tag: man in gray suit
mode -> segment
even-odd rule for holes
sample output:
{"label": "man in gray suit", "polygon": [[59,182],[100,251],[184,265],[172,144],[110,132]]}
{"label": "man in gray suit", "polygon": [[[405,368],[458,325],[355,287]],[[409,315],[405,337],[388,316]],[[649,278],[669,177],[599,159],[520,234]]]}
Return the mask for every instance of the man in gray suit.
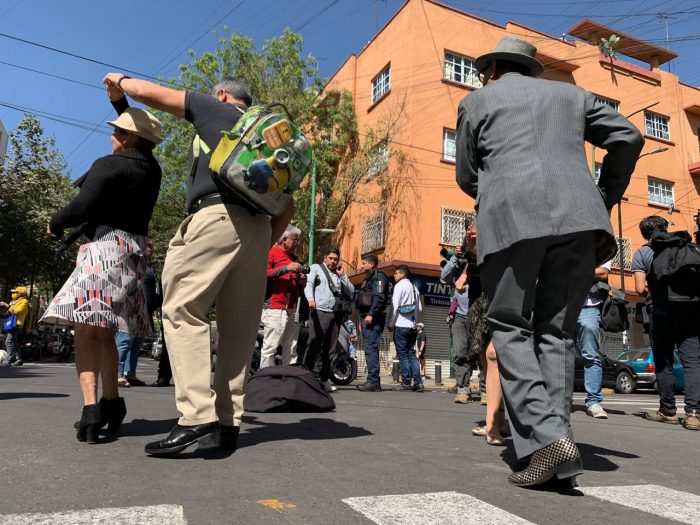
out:
{"label": "man in gray suit", "polygon": [[[509,482],[521,486],[541,484],[556,476],[573,484],[582,470],[581,454],[571,438],[569,419],[573,387],[575,326],[596,266],[614,257],[616,245],[609,218],[610,208],[622,198],[644,142],[637,128],[607,105],[596,104],[594,95],[574,85],[536,78],[544,68],[535,58],[536,47],[520,39],[508,35],[499,42],[495,50],[475,60],[485,86],[462,99],[458,113],[456,174],[459,186],[476,200],[478,226],[477,255],[482,281],[490,301],[488,315],[498,358],[504,397],[518,458],[530,460],[526,468],[510,475]],[[597,187],[588,170],[584,141],[607,150]]]}

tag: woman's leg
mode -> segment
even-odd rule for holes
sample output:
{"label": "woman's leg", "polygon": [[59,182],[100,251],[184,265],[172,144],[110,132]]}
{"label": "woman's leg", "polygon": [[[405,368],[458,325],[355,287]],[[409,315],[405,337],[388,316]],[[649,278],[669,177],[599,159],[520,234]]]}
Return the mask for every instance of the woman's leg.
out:
{"label": "woman's leg", "polygon": [[[75,362],[83,398],[83,405],[93,405],[97,403],[97,394],[98,376],[101,370],[104,341],[107,337],[114,345],[112,332],[108,329],[82,324],[74,324],[75,338]],[[115,350],[114,371],[116,377],[116,352]]]}
{"label": "woman's leg", "polygon": [[502,426],[502,413],[500,412],[502,400],[502,396],[498,366],[495,348],[489,343],[485,355],[487,363],[486,368],[487,413],[486,416],[486,431],[489,436],[500,437],[500,429]]}
{"label": "woman's leg", "polygon": [[117,347],[114,336],[110,330],[102,329],[106,331],[101,339],[100,356],[100,373],[102,381],[102,385],[103,397],[109,400],[119,398],[118,387],[118,370],[119,364]]}

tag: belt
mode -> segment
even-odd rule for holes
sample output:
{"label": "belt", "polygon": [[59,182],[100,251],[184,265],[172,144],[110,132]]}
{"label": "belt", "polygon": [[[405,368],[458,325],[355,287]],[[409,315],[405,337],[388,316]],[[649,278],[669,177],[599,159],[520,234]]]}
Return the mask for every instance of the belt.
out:
{"label": "belt", "polygon": [[219,204],[230,204],[240,206],[254,215],[261,213],[249,206],[246,202],[236,198],[218,193],[213,193],[199,198],[193,201],[189,208],[188,213],[193,214],[207,207]]}

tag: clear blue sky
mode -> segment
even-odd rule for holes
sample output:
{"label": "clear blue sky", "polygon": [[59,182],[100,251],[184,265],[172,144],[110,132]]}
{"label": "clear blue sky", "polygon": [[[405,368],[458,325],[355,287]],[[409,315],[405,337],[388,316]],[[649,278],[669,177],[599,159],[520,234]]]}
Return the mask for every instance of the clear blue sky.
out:
{"label": "clear blue sky", "polygon": [[[124,0],[118,3],[99,0],[0,0],[0,33],[32,41],[79,55],[151,75],[176,76],[178,64],[187,61],[186,48],[191,47],[198,53],[215,47],[219,37],[207,30],[215,24],[220,36],[224,25],[252,37],[259,45],[264,39],[279,35],[286,26],[298,31],[304,36],[305,51],[319,58],[322,76],[330,76],[351,53],[358,53],[377,31],[403,4],[403,0],[173,0]],[[700,0],[540,0],[526,1],[504,0],[444,0],[447,4],[501,24],[511,20],[558,37],[583,18],[591,18],[637,37],[663,45],[667,22],[671,48],[681,56],[670,64],[684,82],[700,85]],[[77,125],[89,128],[113,116],[106,96],[100,85],[101,78],[110,68],[36,47],[0,36],[0,102],[73,119]],[[56,137],[58,148],[66,155],[73,177],[77,177],[88,168],[94,159],[110,152],[109,137],[41,117],[46,132]],[[22,113],[0,105],[0,117],[9,131],[20,121]],[[69,78],[83,85],[19,69],[6,63]]]}

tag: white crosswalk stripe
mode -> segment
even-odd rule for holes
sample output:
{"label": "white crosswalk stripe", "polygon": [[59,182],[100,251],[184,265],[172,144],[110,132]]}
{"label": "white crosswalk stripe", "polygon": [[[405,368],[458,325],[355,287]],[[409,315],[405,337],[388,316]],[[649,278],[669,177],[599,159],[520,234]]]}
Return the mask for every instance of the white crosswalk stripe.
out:
{"label": "white crosswalk stripe", "polygon": [[90,509],[86,510],[40,514],[36,513],[0,515],[0,525],[84,525],[105,524],[134,525],[186,525],[182,506],[176,505],[154,505],[135,507]]}
{"label": "white crosswalk stripe", "polygon": [[633,485],[629,486],[588,487],[579,488],[584,494],[669,519],[683,523],[692,524],[697,524],[700,516],[700,496],[655,485]]}
{"label": "white crosswalk stripe", "polygon": [[434,493],[412,494],[346,498],[342,501],[378,525],[403,525],[407,523],[420,523],[424,525],[463,525],[465,521],[465,516],[469,516],[469,522],[484,525],[533,525],[532,523],[511,513],[468,495],[455,492],[438,492]]}

